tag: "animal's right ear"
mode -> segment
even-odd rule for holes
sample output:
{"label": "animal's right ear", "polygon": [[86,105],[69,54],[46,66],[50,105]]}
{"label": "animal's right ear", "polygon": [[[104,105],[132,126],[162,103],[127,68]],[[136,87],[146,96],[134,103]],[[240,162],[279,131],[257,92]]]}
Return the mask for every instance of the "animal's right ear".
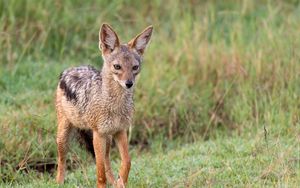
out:
{"label": "animal's right ear", "polygon": [[104,54],[106,53],[110,53],[116,48],[120,45],[119,40],[117,35],[110,25],[106,24],[103,24],[100,29],[99,34],[99,48]]}

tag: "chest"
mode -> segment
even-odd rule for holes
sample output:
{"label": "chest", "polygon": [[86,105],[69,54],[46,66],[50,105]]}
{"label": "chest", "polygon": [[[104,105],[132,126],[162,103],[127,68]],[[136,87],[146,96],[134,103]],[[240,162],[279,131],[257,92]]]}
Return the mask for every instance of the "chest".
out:
{"label": "chest", "polygon": [[101,110],[103,111],[98,116],[96,125],[97,129],[100,133],[107,134],[113,134],[119,131],[123,130],[128,129],[132,122],[133,108],[128,107],[126,108],[122,107],[124,108],[118,109],[112,109],[106,108]]}
{"label": "chest", "polygon": [[95,103],[96,104],[98,104],[93,111],[93,118],[90,118],[95,120],[94,123],[95,128],[101,133],[106,134],[113,134],[121,130],[127,129],[131,124],[134,110],[134,107],[133,102],[131,98],[106,98],[106,100],[102,100]]}

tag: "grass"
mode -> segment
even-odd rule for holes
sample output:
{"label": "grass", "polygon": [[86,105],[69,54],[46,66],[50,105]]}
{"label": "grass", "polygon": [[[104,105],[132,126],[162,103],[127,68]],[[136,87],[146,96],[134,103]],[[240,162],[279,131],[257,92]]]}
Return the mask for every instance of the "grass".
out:
{"label": "grass", "polygon": [[[91,1],[83,3],[79,1],[24,1],[12,0],[0,2],[0,130],[0,175],[3,186],[55,186],[49,173],[39,174],[34,163],[50,161],[52,165],[56,158],[55,134],[56,130],[55,114],[53,100],[59,73],[67,67],[88,64],[99,68],[102,62],[98,48],[98,31],[102,22],[109,22],[124,41],[128,41],[149,24],[155,27],[153,38],[145,54],[143,69],[138,82],[135,95],[136,114],[130,137],[134,165],[130,181],[132,186],[164,186],[178,184],[182,186],[222,186],[223,183],[229,186],[286,186],[291,187],[299,182],[299,168],[300,86],[300,63],[299,12],[300,6],[298,1],[226,1],[191,1],[184,3],[168,0],[163,2],[157,1]],[[74,184],[94,186],[94,171],[91,159],[75,146],[69,156],[72,173],[68,178],[69,185]],[[152,164],[153,168],[146,166],[145,161]]]}
{"label": "grass", "polygon": [[[299,141],[295,138],[269,138],[266,143],[263,132],[254,137],[240,137],[224,138],[185,145],[179,148],[174,149],[166,149],[162,152],[144,154],[138,157],[135,150],[132,150],[133,160],[129,183],[128,187],[201,187],[205,186],[220,187],[287,187],[298,187],[300,179],[299,172],[300,172],[299,153]],[[72,172],[68,171],[66,181],[63,187],[94,187],[96,179],[94,166],[81,167],[77,170]],[[24,175],[24,182],[13,184],[14,187],[45,187],[57,187],[53,177],[46,175],[42,175],[40,179],[36,179],[36,173]],[[114,160],[113,165],[115,172],[119,164],[119,160]]]}

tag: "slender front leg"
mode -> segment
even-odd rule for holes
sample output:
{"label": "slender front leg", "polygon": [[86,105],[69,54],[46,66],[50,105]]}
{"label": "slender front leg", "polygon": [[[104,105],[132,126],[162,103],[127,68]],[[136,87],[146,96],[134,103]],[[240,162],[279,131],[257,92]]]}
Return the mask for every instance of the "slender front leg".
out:
{"label": "slender front leg", "polygon": [[115,140],[119,150],[121,158],[121,167],[119,171],[119,175],[122,181],[126,184],[128,180],[128,177],[131,165],[131,162],[128,150],[128,142],[126,130],[125,130],[118,132],[115,136]]}
{"label": "slender front leg", "polygon": [[115,179],[111,168],[110,157],[110,149],[112,140],[112,136],[108,136],[108,138],[106,140],[106,146],[105,163],[105,167],[106,177],[109,183],[113,185],[115,183]]}
{"label": "slender front leg", "polygon": [[100,135],[97,131],[93,131],[93,143],[95,154],[96,160],[97,178],[97,187],[100,188],[105,188],[106,186],[105,167],[105,159],[106,141],[106,137],[102,135]]}

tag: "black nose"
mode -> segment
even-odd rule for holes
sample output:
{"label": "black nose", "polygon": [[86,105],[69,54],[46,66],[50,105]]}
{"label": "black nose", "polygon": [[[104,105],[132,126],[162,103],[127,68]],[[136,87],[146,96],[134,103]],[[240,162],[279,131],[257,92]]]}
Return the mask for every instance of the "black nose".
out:
{"label": "black nose", "polygon": [[131,88],[133,86],[133,82],[129,80],[127,80],[125,84],[127,88]]}

